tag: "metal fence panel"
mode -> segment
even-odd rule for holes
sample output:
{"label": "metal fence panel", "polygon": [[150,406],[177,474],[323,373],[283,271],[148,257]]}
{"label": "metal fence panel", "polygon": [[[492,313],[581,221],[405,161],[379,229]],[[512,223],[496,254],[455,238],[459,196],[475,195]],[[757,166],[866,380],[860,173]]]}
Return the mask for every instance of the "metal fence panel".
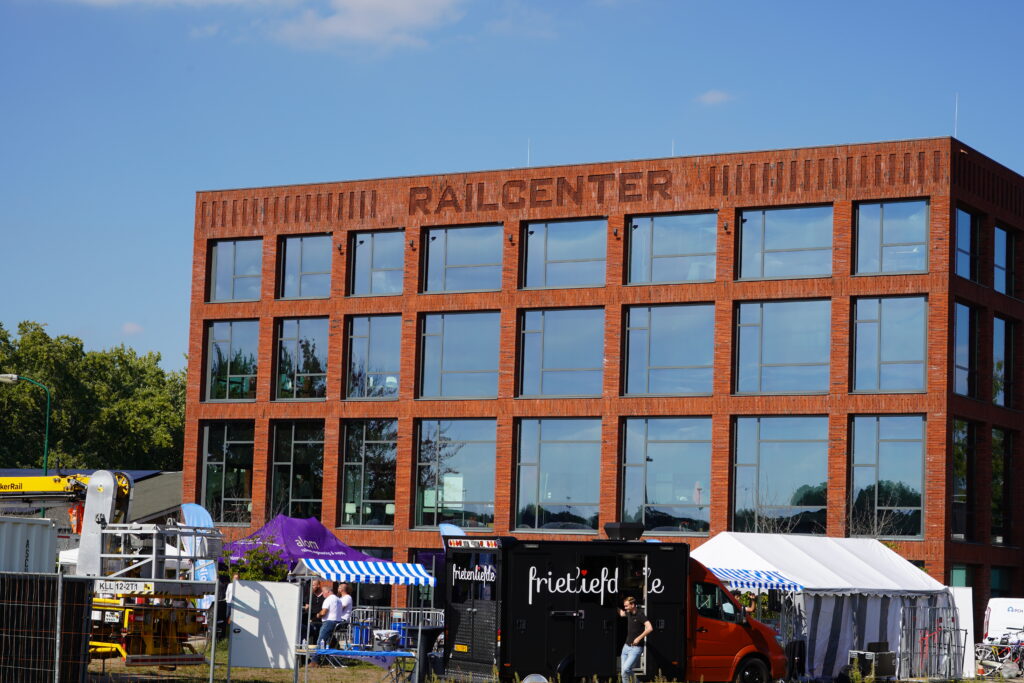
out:
{"label": "metal fence panel", "polygon": [[0,680],[30,683],[50,683],[55,681],[73,683],[86,680],[89,659],[88,646],[91,623],[92,581],[56,574],[4,573],[0,574]]}

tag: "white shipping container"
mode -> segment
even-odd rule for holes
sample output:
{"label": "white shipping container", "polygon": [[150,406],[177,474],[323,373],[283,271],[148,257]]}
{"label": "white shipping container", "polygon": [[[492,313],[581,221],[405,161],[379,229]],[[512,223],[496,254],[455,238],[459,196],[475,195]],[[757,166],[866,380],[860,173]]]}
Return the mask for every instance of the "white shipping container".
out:
{"label": "white shipping container", "polygon": [[54,573],[56,564],[56,553],[57,531],[53,520],[45,518],[0,517],[0,571],[15,572]]}

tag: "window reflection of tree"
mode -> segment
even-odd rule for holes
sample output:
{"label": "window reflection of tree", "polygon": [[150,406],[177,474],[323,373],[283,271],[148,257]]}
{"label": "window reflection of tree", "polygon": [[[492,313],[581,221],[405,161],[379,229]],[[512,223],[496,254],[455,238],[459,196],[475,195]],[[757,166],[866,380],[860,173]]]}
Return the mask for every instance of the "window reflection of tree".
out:
{"label": "window reflection of tree", "polygon": [[446,477],[465,474],[457,468],[469,466],[470,462],[459,464],[458,457],[467,444],[478,443],[474,440],[459,440],[448,435],[458,426],[449,421],[425,421],[421,426],[418,472],[419,525],[434,526],[443,522],[469,526],[491,526],[493,522],[493,502],[474,500],[478,493],[464,485],[455,500],[446,499]]}

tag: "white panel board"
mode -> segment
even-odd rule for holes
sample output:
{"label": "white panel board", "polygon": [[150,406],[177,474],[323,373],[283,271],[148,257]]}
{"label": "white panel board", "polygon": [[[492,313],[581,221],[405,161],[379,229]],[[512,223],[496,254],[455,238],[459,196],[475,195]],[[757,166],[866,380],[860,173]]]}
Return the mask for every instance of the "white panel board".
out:
{"label": "white panel board", "polygon": [[965,679],[976,677],[975,666],[976,666],[974,648],[975,642],[972,587],[949,587],[955,607],[958,611],[958,620],[960,629],[966,630],[966,641],[962,674]]}
{"label": "white panel board", "polygon": [[282,669],[293,669],[295,664],[295,639],[299,623],[301,602],[299,586],[295,584],[271,582],[237,581],[235,587],[231,610],[230,641],[230,667],[244,667]]}

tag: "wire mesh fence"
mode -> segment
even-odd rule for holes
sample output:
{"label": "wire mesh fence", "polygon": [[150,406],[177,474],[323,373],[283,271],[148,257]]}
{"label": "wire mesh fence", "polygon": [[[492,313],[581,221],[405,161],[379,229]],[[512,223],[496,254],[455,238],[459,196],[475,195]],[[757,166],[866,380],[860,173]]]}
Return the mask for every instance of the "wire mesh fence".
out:
{"label": "wire mesh fence", "polygon": [[55,574],[6,573],[0,573],[0,681],[74,683],[86,680],[89,661],[88,643],[91,629],[92,581]]}

